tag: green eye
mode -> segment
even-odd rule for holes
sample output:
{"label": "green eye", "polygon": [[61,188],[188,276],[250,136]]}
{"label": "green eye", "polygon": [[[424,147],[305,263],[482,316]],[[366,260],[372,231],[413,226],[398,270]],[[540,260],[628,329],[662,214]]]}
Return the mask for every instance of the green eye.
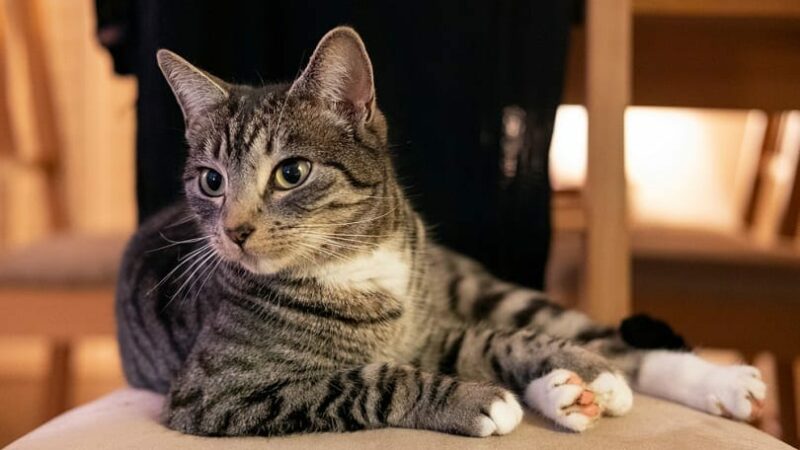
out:
{"label": "green eye", "polygon": [[225,188],[225,184],[223,175],[213,169],[207,168],[201,172],[199,179],[199,185],[202,192],[209,197],[218,197],[224,194]]}
{"label": "green eye", "polygon": [[274,182],[277,188],[284,190],[295,188],[304,182],[307,178],[311,169],[311,163],[303,159],[289,159],[279,164],[274,175]]}

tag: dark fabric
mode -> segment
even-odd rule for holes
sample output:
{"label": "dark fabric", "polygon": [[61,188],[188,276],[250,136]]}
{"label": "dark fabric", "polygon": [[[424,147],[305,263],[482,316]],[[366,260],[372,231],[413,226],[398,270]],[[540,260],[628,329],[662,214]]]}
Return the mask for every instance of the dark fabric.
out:
{"label": "dark fabric", "polygon": [[[243,83],[286,81],[297,75],[319,39],[328,29],[340,24],[352,24],[364,37],[374,64],[379,105],[388,117],[393,148],[402,180],[439,241],[482,261],[500,276],[533,287],[542,287],[550,237],[550,191],[548,175],[548,152],[555,112],[561,96],[570,21],[575,10],[573,1],[474,0],[380,1],[331,0],[312,2],[297,1],[131,0],[97,0],[99,14],[114,10],[117,15],[99,19],[101,29],[120,22],[127,31],[127,42],[117,43],[113,53],[118,70],[132,70],[139,78],[137,153],[137,188],[140,222],[181,195],[180,174],[185,155],[180,112],[154,61],[157,48],[167,47],[222,78]],[[500,171],[503,107],[516,104],[524,112],[525,134],[513,175],[506,176]]]}
{"label": "dark fabric", "polygon": [[644,314],[638,314],[629,317],[623,320],[620,326],[620,333],[624,341],[629,345],[635,348],[644,349],[664,349],[673,350],[690,351],[691,347],[687,343],[682,336],[676,334],[666,322],[656,319]]}

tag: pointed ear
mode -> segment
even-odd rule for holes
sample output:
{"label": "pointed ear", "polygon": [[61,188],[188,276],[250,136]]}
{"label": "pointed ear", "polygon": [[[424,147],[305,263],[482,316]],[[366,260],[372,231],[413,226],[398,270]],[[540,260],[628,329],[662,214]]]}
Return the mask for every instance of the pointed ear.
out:
{"label": "pointed ear", "polygon": [[158,64],[173,92],[182,110],[187,125],[199,118],[213,106],[226,99],[231,88],[221,80],[197,68],[178,55],[168,50],[162,49],[157,52]]}
{"label": "pointed ear", "polygon": [[375,93],[372,66],[363,41],[355,30],[349,27],[337,27],[329,32],[321,39],[302,74],[294,83],[290,89],[289,94],[301,93],[313,96],[333,103],[338,107],[343,107],[345,111],[353,115],[356,120],[366,122],[372,118],[375,107]]}

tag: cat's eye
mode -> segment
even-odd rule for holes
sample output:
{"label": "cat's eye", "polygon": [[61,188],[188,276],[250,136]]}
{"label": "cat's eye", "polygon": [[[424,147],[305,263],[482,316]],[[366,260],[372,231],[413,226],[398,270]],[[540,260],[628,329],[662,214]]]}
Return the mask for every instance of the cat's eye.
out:
{"label": "cat's eye", "polygon": [[206,168],[202,170],[199,179],[199,185],[202,192],[209,197],[217,197],[223,195],[225,190],[225,181],[223,175],[214,169]]}
{"label": "cat's eye", "polygon": [[274,183],[277,188],[284,190],[295,188],[304,182],[307,178],[311,170],[311,163],[303,159],[295,158],[284,161],[277,166],[274,176]]}

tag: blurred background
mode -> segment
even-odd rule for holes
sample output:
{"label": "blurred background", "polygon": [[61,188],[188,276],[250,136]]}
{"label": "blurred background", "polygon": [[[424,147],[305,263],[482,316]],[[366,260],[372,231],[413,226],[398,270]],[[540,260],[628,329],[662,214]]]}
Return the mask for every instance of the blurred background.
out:
{"label": "blurred background", "polygon": [[[542,269],[535,260],[528,282],[525,265],[511,255],[512,267],[497,266],[500,273],[552,292],[557,301],[584,309],[604,321],[614,322],[633,312],[645,312],[665,319],[710,357],[723,361],[750,361],[762,368],[771,388],[761,429],[797,445],[800,364],[800,138],[800,3],[795,0],[612,0],[602,12],[575,0],[564,13],[563,55],[548,60],[557,62],[554,103],[538,109],[510,102],[491,106],[496,128],[474,140],[495,149],[487,166],[502,198],[509,180],[524,179],[525,152],[542,160],[533,178],[539,187],[530,197],[518,186],[513,200],[492,213],[548,209],[531,228]],[[119,28],[98,26],[100,4],[90,0],[0,0],[0,406],[0,445],[6,444],[57,414],[124,385],[114,339],[113,294],[116,267],[125,241],[143,213],[143,186],[162,175],[139,171],[139,203],[137,212],[137,142],[142,155],[142,122],[137,140],[137,100],[146,96],[143,71],[126,69],[114,45]],[[287,45],[282,79],[293,75],[329,22],[321,18]],[[365,25],[364,38],[375,59],[379,99],[389,104],[403,99],[387,80],[382,91],[380,62],[392,58],[379,48],[396,45]],[[454,187],[441,187],[410,169],[403,169],[416,198],[446,198]],[[445,241],[479,258],[484,250],[466,245],[475,236],[454,234],[445,224],[440,231]],[[418,199],[425,214],[435,223],[466,219]],[[181,139],[180,118],[173,109],[168,132]],[[176,165],[169,155],[151,155],[147,165]],[[414,129],[413,120],[390,108],[404,129]],[[529,224],[498,221],[492,231],[509,226],[520,232]],[[509,66],[535,71],[535,61]],[[412,167],[418,155],[400,161],[401,167]],[[414,135],[414,147],[421,148],[425,133]],[[531,75],[519,83],[548,82]],[[336,17],[331,21],[359,24],[359,20]],[[499,19],[495,29],[504,30],[507,24]],[[250,71],[255,82],[265,74]],[[452,153],[440,160],[452,163]]]}

